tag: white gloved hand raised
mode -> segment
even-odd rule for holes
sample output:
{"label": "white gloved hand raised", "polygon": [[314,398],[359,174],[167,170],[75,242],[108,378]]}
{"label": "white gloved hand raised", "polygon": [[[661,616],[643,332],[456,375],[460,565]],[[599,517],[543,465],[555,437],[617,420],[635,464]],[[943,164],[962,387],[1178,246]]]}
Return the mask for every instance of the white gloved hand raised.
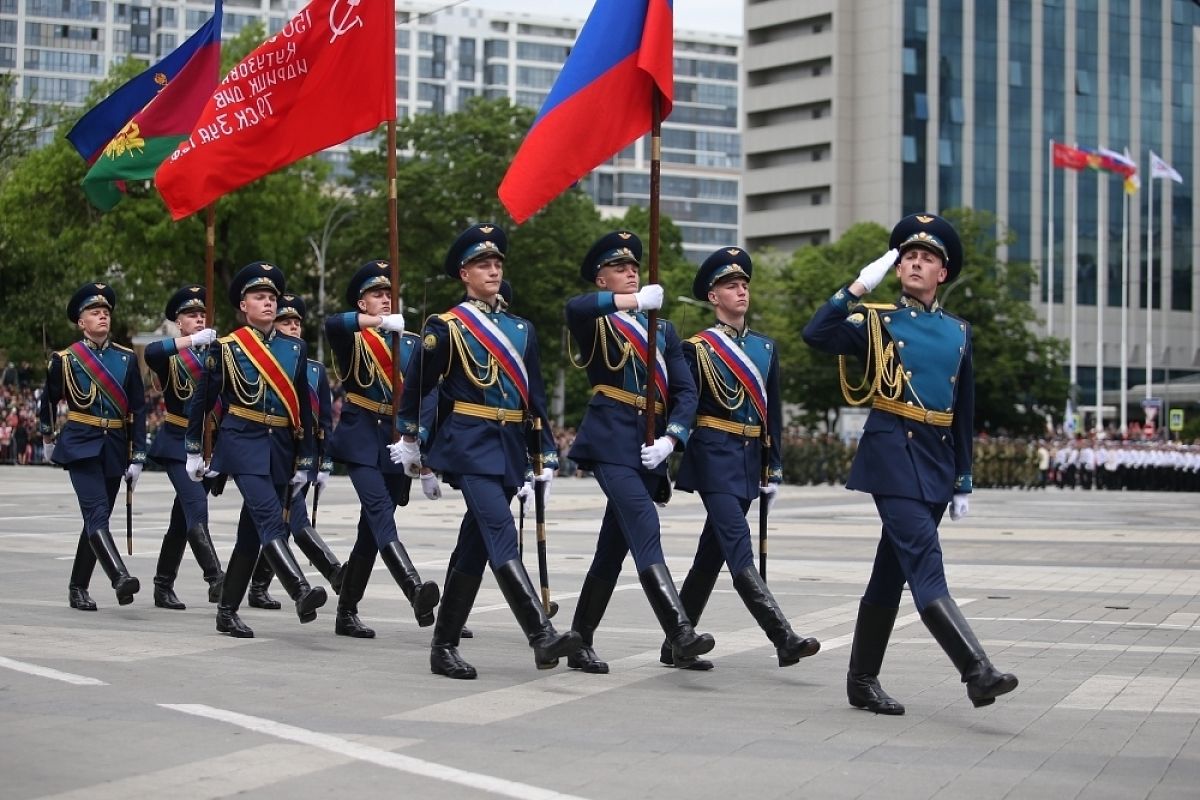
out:
{"label": "white gloved hand raised", "polygon": [[309,482],[308,475],[309,474],[307,470],[297,470],[292,477],[290,481],[291,485],[299,487]]}
{"label": "white gloved hand raised", "polygon": [[779,484],[775,483],[769,483],[764,486],[760,486],[760,502],[765,501],[767,505],[768,514],[772,509],[778,495]]}
{"label": "white gloved hand raised", "polygon": [[421,475],[420,479],[422,490],[426,498],[432,500],[436,500],[440,499],[442,495],[438,478],[436,474],[431,471]]}
{"label": "white gloved hand raised", "polygon": [[954,494],[949,507],[950,516],[952,521],[957,521],[966,517],[969,512],[969,494]]}
{"label": "white gloved hand raised", "polygon": [[674,441],[668,437],[664,436],[654,440],[653,445],[641,445],[641,462],[646,469],[652,470],[659,466],[674,450]]}
{"label": "white gloved hand raised", "polygon": [[382,315],[380,323],[378,327],[382,330],[389,332],[403,333],[405,329],[405,322],[402,314],[394,314]]}
{"label": "white gloved hand raised", "polygon": [[410,442],[402,438],[388,447],[390,458],[393,464],[403,465],[407,476],[414,479],[421,476],[421,456],[419,443],[415,440]]}
{"label": "white gloved hand raised", "polygon": [[883,280],[891,269],[895,267],[899,254],[898,249],[892,249],[879,258],[862,268],[856,280],[863,285],[868,293],[874,290]]}
{"label": "white gloved hand raised", "polygon": [[55,444],[51,442],[43,443],[43,460],[45,464],[53,464],[52,457],[55,446]]}
{"label": "white gloved hand raised", "polygon": [[635,295],[637,302],[636,310],[641,311],[645,311],[661,309],[663,302],[664,290],[660,284],[648,284],[637,291]]}
{"label": "white gloved hand raised", "polygon": [[215,330],[210,328],[206,328],[190,336],[191,347],[196,348],[210,345],[217,338],[217,334]]}
{"label": "white gloved hand raised", "polygon": [[191,453],[186,456],[185,468],[189,478],[193,481],[200,482],[205,474],[205,467],[202,455],[197,453]]}
{"label": "white gloved hand raised", "polygon": [[128,481],[131,489],[135,488],[142,472],[143,468],[143,464],[139,463],[131,463],[128,466],[124,474],[125,479]]}

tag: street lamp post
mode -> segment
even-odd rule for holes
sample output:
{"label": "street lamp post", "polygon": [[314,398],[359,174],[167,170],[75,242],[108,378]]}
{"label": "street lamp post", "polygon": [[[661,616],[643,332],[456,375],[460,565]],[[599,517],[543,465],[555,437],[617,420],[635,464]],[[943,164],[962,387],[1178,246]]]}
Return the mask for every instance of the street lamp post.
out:
{"label": "street lamp post", "polygon": [[317,301],[318,333],[317,360],[324,363],[324,345],[323,320],[325,312],[325,264],[327,248],[334,232],[342,224],[354,213],[353,209],[348,209],[338,214],[339,209],[347,203],[347,197],[340,197],[331,209],[325,221],[319,242],[312,236],[308,236],[308,242],[312,248],[316,259],[318,272],[318,296]]}

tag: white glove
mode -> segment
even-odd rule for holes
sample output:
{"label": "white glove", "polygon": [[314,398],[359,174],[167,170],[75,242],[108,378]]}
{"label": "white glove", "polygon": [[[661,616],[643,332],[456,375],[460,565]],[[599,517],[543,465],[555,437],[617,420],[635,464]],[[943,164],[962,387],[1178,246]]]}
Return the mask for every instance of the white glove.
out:
{"label": "white glove", "polygon": [[52,442],[43,444],[43,461],[47,464],[53,464],[52,457],[55,446]]}
{"label": "white glove", "polygon": [[124,474],[125,479],[130,482],[130,488],[136,488],[137,483],[143,470],[143,464],[139,463],[131,463],[128,466]]}
{"label": "white glove", "polygon": [[436,474],[431,471],[420,476],[422,490],[426,498],[430,500],[436,500],[440,499],[442,495],[438,479]]}
{"label": "white glove", "polygon": [[674,449],[674,443],[670,438],[663,436],[654,440],[653,445],[641,445],[641,462],[646,469],[652,470],[659,466],[671,453]]}
{"label": "white glove", "polygon": [[533,478],[535,482],[544,484],[543,491],[543,501],[547,503],[549,499],[551,486],[555,477],[553,469],[547,467],[542,469],[541,473]]}
{"label": "white glove", "polygon": [[198,454],[187,454],[185,468],[189,478],[193,481],[200,482],[205,474],[205,468],[202,455]]}
{"label": "white glove", "polygon": [[290,481],[291,485],[299,487],[309,482],[308,477],[308,470],[297,470],[294,474]]}
{"label": "white glove", "polygon": [[329,480],[330,474],[328,471],[318,471],[316,480],[315,482],[318,489],[323,491]]}
{"label": "white glove", "polygon": [[382,315],[380,323],[378,327],[383,331],[399,333],[403,333],[405,329],[405,321],[402,314],[394,314]]}
{"label": "white glove", "polygon": [[868,293],[876,288],[883,280],[895,265],[899,256],[899,250],[892,249],[879,258],[862,268],[856,280],[864,285]]}
{"label": "white glove", "polygon": [[956,521],[966,517],[969,511],[969,495],[965,494],[954,494],[949,509],[951,520]]}
{"label": "white glove", "polygon": [[663,287],[659,284],[648,284],[637,291],[635,295],[637,302],[637,311],[644,311],[661,309],[663,301],[664,292]]}
{"label": "white glove", "polygon": [[217,338],[217,334],[215,330],[210,328],[206,328],[190,336],[191,346],[192,348],[208,346]]}
{"label": "white glove", "polygon": [[766,501],[767,505],[768,514],[772,509],[778,495],[779,484],[775,483],[769,483],[764,486],[760,486],[760,502]]}
{"label": "white glove", "polygon": [[393,464],[403,465],[407,476],[411,478],[419,478],[421,474],[421,459],[420,446],[417,441],[409,442],[403,438],[388,446],[390,458]]}
{"label": "white glove", "polygon": [[516,491],[516,496],[519,501],[523,503],[527,503],[532,502],[534,495],[533,485],[531,481],[527,481]]}

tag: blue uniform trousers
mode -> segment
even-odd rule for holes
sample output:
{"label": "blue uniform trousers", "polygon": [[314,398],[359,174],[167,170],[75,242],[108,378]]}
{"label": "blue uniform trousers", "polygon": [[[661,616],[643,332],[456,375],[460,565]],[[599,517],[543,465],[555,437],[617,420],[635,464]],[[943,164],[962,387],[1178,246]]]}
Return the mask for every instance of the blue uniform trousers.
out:
{"label": "blue uniform trousers", "polygon": [[172,526],[175,519],[175,506],[181,507],[186,531],[201,523],[208,524],[208,511],[207,492],[203,483],[191,480],[188,476],[184,462],[168,461],[164,465],[170,481],[175,491],[176,496],[172,510]]}
{"label": "blue uniform trousers", "polygon": [[875,495],[874,499],[883,525],[872,574],[862,600],[872,605],[887,608],[898,608],[903,585],[907,581],[918,611],[922,611],[930,603],[949,594],[945,578],[942,554],[937,529],[946,507],[945,503],[931,504],[909,498]]}
{"label": "blue uniform trousers", "polygon": [[68,466],[69,476],[78,501],[86,532],[89,536],[100,529],[109,527],[110,519],[121,483],[121,476],[106,477],[101,458],[88,458],[71,462]]}
{"label": "blue uniform trousers", "polygon": [[373,559],[376,553],[398,538],[394,515],[396,509],[405,498],[405,476],[401,473],[382,473],[378,467],[347,463],[347,468],[352,484],[361,503],[356,539],[351,556],[363,559]]}
{"label": "blue uniform trousers", "polygon": [[720,572],[722,561],[728,564],[731,574],[736,575],[754,564],[749,525],[746,516],[752,501],[727,493],[701,491],[700,495],[707,512],[707,518],[699,542],[692,569],[703,574],[715,575]]}
{"label": "blue uniform trousers", "polygon": [[288,524],[288,533],[294,533],[308,527],[312,527],[306,503],[309,488],[313,484],[303,484],[294,490]]}
{"label": "blue uniform trousers", "polygon": [[259,546],[278,538],[285,538],[288,534],[288,530],[283,521],[282,510],[286,495],[286,484],[273,484],[269,476],[245,474],[233,475],[236,484],[243,498],[244,509],[248,511],[258,536],[254,536],[254,530],[246,530],[239,526],[235,550],[257,550]]}
{"label": "blue uniform trousers", "polygon": [[638,573],[664,561],[660,538],[659,517],[651,496],[663,478],[659,475],[616,464],[597,462],[592,467],[594,475],[608,499],[605,513],[598,537],[596,552],[588,573],[596,578],[615,584],[626,555],[632,552]]}
{"label": "blue uniform trousers", "polygon": [[453,569],[474,576],[482,576],[488,561],[496,567],[519,557],[517,546],[517,531],[509,505],[516,489],[504,487],[502,476],[472,475],[457,474],[456,478],[468,509],[460,528],[459,539],[451,558]]}

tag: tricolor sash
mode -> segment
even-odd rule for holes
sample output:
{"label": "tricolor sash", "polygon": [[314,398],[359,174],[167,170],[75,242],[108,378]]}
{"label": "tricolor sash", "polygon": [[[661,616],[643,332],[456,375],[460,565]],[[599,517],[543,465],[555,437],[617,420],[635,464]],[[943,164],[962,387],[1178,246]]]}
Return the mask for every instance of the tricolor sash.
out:
{"label": "tricolor sash", "polygon": [[504,372],[516,387],[526,408],[530,407],[529,390],[529,379],[524,361],[507,335],[474,305],[464,302],[453,308],[448,312],[463,324],[498,363]]}
{"label": "tricolor sash", "polygon": [[82,340],[72,344],[68,349],[75,357],[84,371],[95,385],[120,413],[122,418],[129,416],[130,406],[129,399],[123,387],[115,378],[101,359]]}
{"label": "tricolor sash", "polygon": [[186,348],[178,352],[178,357],[189,375],[193,385],[198,385],[201,379],[204,369],[199,358],[192,349]]}
{"label": "tricolor sash", "polygon": [[710,346],[721,361],[739,381],[752,401],[765,425],[767,420],[767,401],[764,378],[754,361],[724,332],[714,327],[700,332],[695,336]]}
{"label": "tricolor sash", "polygon": [[367,351],[375,365],[377,373],[381,376],[382,383],[389,393],[393,392],[392,377],[394,366],[393,355],[389,346],[383,335],[373,329],[365,329],[360,332]]}
{"label": "tricolor sash", "polygon": [[[619,312],[608,315],[607,318],[615,330],[625,338],[632,345],[632,349],[637,358],[645,365],[648,346],[648,335],[645,328],[637,317]],[[665,409],[668,402],[668,383],[666,365],[661,349],[656,347],[655,352],[656,366],[654,374],[659,396]]]}
{"label": "tricolor sash", "polygon": [[298,394],[290,376],[286,374],[275,356],[248,327],[242,327],[230,334],[230,338],[234,339],[242,348],[246,356],[280,399],[286,408],[292,427],[298,430],[300,426],[300,408]]}

